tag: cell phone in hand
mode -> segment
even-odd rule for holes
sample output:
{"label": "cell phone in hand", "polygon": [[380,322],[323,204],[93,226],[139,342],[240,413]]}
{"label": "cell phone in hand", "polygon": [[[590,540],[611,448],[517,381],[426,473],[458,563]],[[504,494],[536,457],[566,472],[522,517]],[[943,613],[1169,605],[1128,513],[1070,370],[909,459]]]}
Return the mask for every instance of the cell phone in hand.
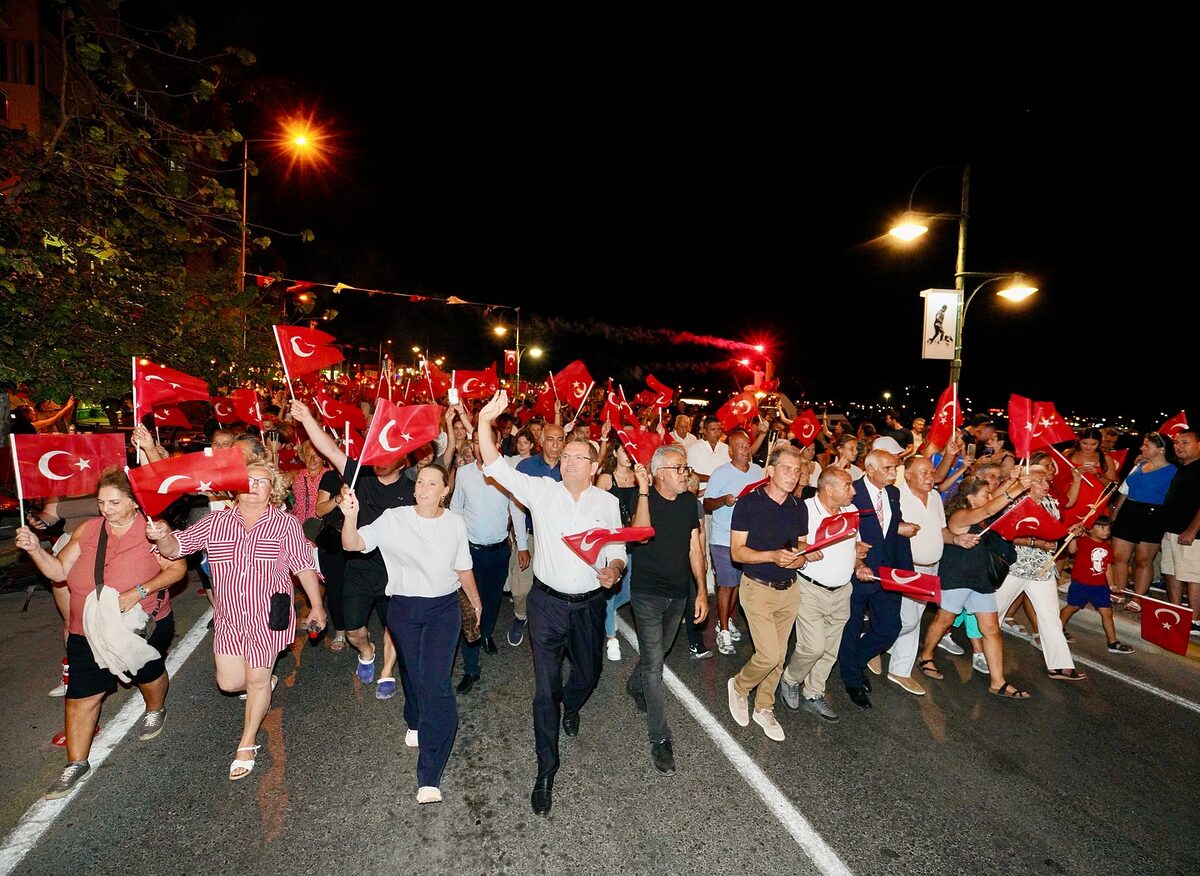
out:
{"label": "cell phone in hand", "polygon": [[456,387],[452,386],[448,390],[447,396],[450,407],[459,404],[459,395]]}

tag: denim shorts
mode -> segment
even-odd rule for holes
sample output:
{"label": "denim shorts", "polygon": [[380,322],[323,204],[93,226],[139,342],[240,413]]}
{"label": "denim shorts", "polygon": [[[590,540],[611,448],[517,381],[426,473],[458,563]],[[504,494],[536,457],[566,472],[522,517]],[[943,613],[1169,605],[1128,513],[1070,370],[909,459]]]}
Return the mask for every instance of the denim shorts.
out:
{"label": "denim shorts", "polygon": [[730,547],[726,545],[711,544],[710,551],[715,582],[717,586],[731,588],[740,586],[741,572],[732,564]]}
{"label": "denim shorts", "polygon": [[940,605],[941,609],[956,615],[964,611],[973,614],[998,612],[994,593],[981,593],[967,588],[943,589]]}

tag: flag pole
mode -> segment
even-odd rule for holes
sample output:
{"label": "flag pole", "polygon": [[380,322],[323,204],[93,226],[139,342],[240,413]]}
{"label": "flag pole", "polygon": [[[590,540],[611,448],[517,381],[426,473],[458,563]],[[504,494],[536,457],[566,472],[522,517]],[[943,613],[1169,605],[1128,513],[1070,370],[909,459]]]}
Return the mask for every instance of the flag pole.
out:
{"label": "flag pole", "polygon": [[275,338],[280,357],[281,364],[283,369],[290,396],[292,401],[296,401],[296,397],[293,388],[287,363],[283,353],[281,340],[278,331],[279,325],[273,325],[273,334]]}
{"label": "flag pole", "polygon": [[21,481],[20,469],[16,445],[16,434],[10,434],[9,438],[14,470],[14,475],[17,489],[21,526],[28,526],[25,513],[24,502],[23,489]]}
{"label": "flag pole", "polygon": [[[136,381],[137,361],[137,356],[131,356],[131,364],[132,376],[131,383],[132,399],[134,419],[134,428],[136,429],[138,422],[137,387]],[[143,452],[139,445],[134,442],[136,453],[137,465],[143,464],[142,456]]]}

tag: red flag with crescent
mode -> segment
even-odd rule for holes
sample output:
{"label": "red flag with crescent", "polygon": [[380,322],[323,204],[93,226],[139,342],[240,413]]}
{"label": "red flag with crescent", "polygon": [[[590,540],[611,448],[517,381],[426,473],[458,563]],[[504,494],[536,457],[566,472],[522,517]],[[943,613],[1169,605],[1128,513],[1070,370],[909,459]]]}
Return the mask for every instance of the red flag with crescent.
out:
{"label": "red flag with crescent", "polygon": [[466,399],[489,398],[496,393],[499,384],[495,362],[489,369],[474,371],[460,369],[455,372],[453,377],[460,399]]}
{"label": "red flag with crescent", "polygon": [[769,483],[769,478],[764,478],[748,484],[741,490],[737,497],[740,500],[755,490]]}
{"label": "red flag with crescent", "polygon": [[620,426],[622,421],[621,410],[617,395],[613,388],[611,377],[607,382],[607,389],[605,395],[605,401],[601,411],[600,418],[601,422],[608,422],[615,428]]}
{"label": "red flag with crescent", "polygon": [[147,359],[134,359],[132,388],[137,400],[136,420],[140,422],[154,407],[188,400],[209,401],[209,391],[207,382],[191,375],[159,365]]}
{"label": "red flag with crescent", "polygon": [[1009,432],[1009,437],[1013,445],[1017,458],[1028,457],[1032,450],[1033,420],[1033,403],[1031,399],[1012,393],[1008,404]]}
{"label": "red flag with crescent", "polygon": [[878,576],[883,589],[901,593],[916,599],[939,604],[941,597],[940,577],[911,570],[903,570],[886,567],[879,567]]}
{"label": "red flag with crescent", "polygon": [[341,351],[331,345],[336,339],[327,333],[319,330],[305,327],[282,325],[274,325],[274,330],[280,354],[288,376],[293,377],[321,370],[343,361],[344,357]]}
{"label": "red flag with crescent", "polygon": [[944,448],[956,429],[963,424],[963,416],[961,406],[958,402],[954,384],[944,390],[939,397],[933,414],[929,422],[927,440],[930,445],[937,448]]}
{"label": "red flag with crescent", "polygon": [[229,399],[234,409],[234,415],[238,421],[262,428],[262,421],[261,406],[257,393],[250,389],[237,389],[229,392]]}
{"label": "red flag with crescent", "polygon": [[660,408],[668,407],[672,403],[674,395],[674,391],[656,378],[652,374],[648,374],[646,380],[648,388],[655,394],[655,398],[651,403]]}
{"label": "red flag with crescent", "polygon": [[1128,451],[1128,448],[1108,451],[1106,455],[1114,461],[1116,470],[1119,472],[1124,466]]}
{"label": "red flag with crescent", "polygon": [[716,415],[727,433],[738,427],[747,423],[754,419],[758,410],[757,400],[753,391],[744,391],[732,397],[717,411]]}
{"label": "red flag with crescent", "polygon": [[554,376],[553,381],[554,388],[560,401],[578,410],[594,382],[585,365],[581,360],[575,360],[565,367]]}
{"label": "red flag with crescent", "polygon": [[1043,540],[1056,541],[1066,536],[1069,528],[1061,521],[1056,519],[1040,504],[1029,496],[1025,496],[1011,507],[997,520],[991,525],[991,529],[1007,540],[1012,541],[1019,537],[1032,537]]}
{"label": "red flag with crescent", "polygon": [[228,490],[237,493],[245,492],[248,488],[248,472],[243,451],[234,447],[214,451],[210,448],[200,453],[191,453],[131,468],[128,474],[137,501],[146,515],[152,517],[158,515],[180,495]]}
{"label": "red flag with crescent", "polygon": [[14,434],[9,437],[16,452],[16,471],[22,496],[26,498],[43,498],[53,496],[79,496],[96,492],[100,474],[106,467],[127,465],[123,435],[115,433],[89,433],[73,434],[43,433],[34,435]]}
{"label": "red flag with crescent", "polygon": [[1031,442],[1031,449],[1037,449],[1041,447],[1076,440],[1077,436],[1057,411],[1053,402],[1038,402],[1034,403],[1030,438]]}
{"label": "red flag with crescent", "polygon": [[359,458],[360,463],[386,465],[399,459],[421,446],[435,439],[439,433],[439,407],[433,404],[408,406],[401,408],[384,399],[379,399],[377,406]]}
{"label": "red flag with crescent", "polygon": [[153,413],[154,423],[155,427],[172,427],[191,428],[192,424],[184,414],[181,409],[175,406],[154,407]]}
{"label": "red flag with crescent", "polygon": [[505,350],[504,353],[505,358],[504,363],[504,373],[507,375],[513,375],[516,373],[518,358],[517,351],[515,350]]}
{"label": "red flag with crescent", "polygon": [[594,566],[597,561],[601,549],[608,544],[619,542],[642,542],[654,536],[655,532],[654,527],[625,527],[615,529],[595,528],[571,535],[561,536],[568,547],[589,565]]}
{"label": "red flag with crescent", "polygon": [[434,361],[425,360],[426,380],[426,386],[430,389],[431,395],[430,400],[434,402],[445,396],[452,385],[451,377],[441,370]]}
{"label": "red flag with crescent", "polygon": [[553,388],[547,380],[537,387],[535,403],[532,409],[532,415],[539,415],[548,423],[553,423],[555,419],[555,396]]}
{"label": "red flag with crescent", "polygon": [[808,409],[796,416],[790,427],[792,434],[805,446],[811,445],[821,430],[821,423],[812,409]]}
{"label": "red flag with crescent", "polygon": [[278,462],[277,467],[281,472],[290,471],[300,471],[306,468],[304,461],[300,458],[294,447],[288,445],[280,448],[278,455]]}
{"label": "red flag with crescent", "polygon": [[662,437],[656,432],[633,428],[617,430],[622,445],[627,453],[634,461],[648,467],[654,453],[663,442]]}
{"label": "red flag with crescent", "polygon": [[1146,596],[1137,596],[1141,606],[1141,636],[1144,640],[1174,653],[1186,655],[1188,651],[1190,630],[1194,615],[1194,610]]}
{"label": "red flag with crescent", "polygon": [[324,425],[332,429],[339,434],[344,431],[347,423],[354,429],[361,430],[366,429],[366,420],[365,415],[359,406],[341,402],[333,398],[322,388],[313,394],[313,402],[316,407]]}
{"label": "red flag with crescent", "polygon": [[857,536],[859,528],[859,511],[848,511],[831,515],[823,519],[818,526],[812,540],[805,549],[805,553],[817,550],[834,543]]}
{"label": "red flag with crescent", "polygon": [[1180,432],[1190,428],[1188,422],[1186,412],[1182,410],[1180,412],[1167,420],[1161,425],[1157,431],[1167,437],[1172,439]]}
{"label": "red flag with crescent", "polygon": [[212,397],[210,400],[213,410],[213,414],[218,423],[223,426],[240,422],[232,399],[225,397]]}

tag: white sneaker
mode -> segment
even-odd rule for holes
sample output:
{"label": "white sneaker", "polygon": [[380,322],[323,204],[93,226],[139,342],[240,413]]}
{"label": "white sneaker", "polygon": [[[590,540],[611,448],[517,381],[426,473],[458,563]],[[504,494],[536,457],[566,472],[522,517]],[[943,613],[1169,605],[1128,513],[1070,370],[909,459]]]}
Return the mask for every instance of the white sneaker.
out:
{"label": "white sneaker", "polygon": [[67,685],[61,682],[60,684],[48,692],[48,696],[54,698],[60,698],[65,697],[67,690]]}
{"label": "white sneaker", "polygon": [[722,630],[718,628],[716,635],[717,648],[719,652],[724,655],[729,655],[736,654],[731,632],[727,630]]}
{"label": "white sneaker", "polygon": [[983,653],[974,653],[972,659],[972,665],[974,670],[985,675],[989,675],[990,673],[986,657]]}
{"label": "white sneaker", "polygon": [[728,706],[732,717],[738,725],[744,727],[748,726],[750,721],[748,703],[748,698],[739,694],[735,686],[735,678],[730,678],[727,683],[728,695]]}
{"label": "white sneaker", "polygon": [[418,748],[419,746],[418,731],[413,729],[407,729],[405,737],[405,746],[412,748]]}
{"label": "white sneaker", "polygon": [[614,662],[621,661],[621,651],[618,638],[615,636],[607,639],[606,650],[607,659]]}
{"label": "white sneaker", "polygon": [[956,656],[964,654],[964,649],[955,642],[948,631],[939,642],[938,647],[946,651],[951,654]]}
{"label": "white sneaker", "polygon": [[755,709],[753,716],[753,720],[763,728],[766,736],[772,740],[781,742],[785,740],[785,734],[783,729],[776,719],[772,710],[759,709]]}
{"label": "white sneaker", "polygon": [[731,618],[728,625],[728,632],[733,642],[740,642],[742,639],[742,635],[733,622],[732,618]]}

